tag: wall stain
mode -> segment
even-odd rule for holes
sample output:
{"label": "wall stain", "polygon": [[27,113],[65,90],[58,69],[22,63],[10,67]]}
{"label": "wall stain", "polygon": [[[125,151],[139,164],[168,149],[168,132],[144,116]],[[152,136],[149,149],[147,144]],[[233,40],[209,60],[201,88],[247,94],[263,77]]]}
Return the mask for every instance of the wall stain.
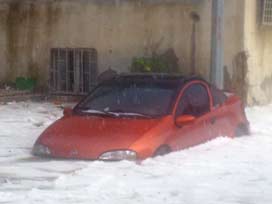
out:
{"label": "wall stain", "polygon": [[18,48],[17,50],[18,44],[18,40],[19,28],[22,21],[26,18],[26,14],[21,10],[21,5],[20,1],[14,1],[9,4],[6,26],[7,25],[6,33],[7,45],[7,60],[9,68],[7,75],[7,81],[14,79],[17,73],[16,68],[16,61],[18,58]]}
{"label": "wall stain", "polygon": [[[6,54],[8,65],[8,70],[7,77],[6,81],[14,81],[16,77],[21,76],[29,77],[33,78],[38,79],[44,78],[43,73],[39,73],[42,69],[46,69],[46,67],[39,67],[40,62],[36,55],[36,54],[40,48],[38,46],[38,42],[40,42],[41,35],[45,35],[46,42],[42,42],[42,46],[50,46],[50,41],[54,26],[57,22],[60,14],[60,9],[57,2],[53,2],[49,1],[44,4],[40,4],[39,2],[31,1],[24,2],[20,0],[13,0],[8,5],[8,10],[5,24],[6,24],[7,53]],[[44,9],[45,15],[40,12]],[[45,22],[45,25],[41,24]],[[43,33],[40,29],[42,29]]]}
{"label": "wall stain", "polygon": [[62,12],[61,8],[57,2],[54,3],[49,1],[46,5],[46,29],[48,37],[50,38],[53,31],[53,28],[55,24],[56,24],[60,17]]}
{"label": "wall stain", "polygon": [[33,56],[35,49],[36,38],[38,34],[37,33],[38,26],[39,22],[39,13],[34,3],[31,3],[28,8],[28,12],[27,14],[28,18],[27,34],[26,50],[28,70],[27,73],[28,77],[34,78],[35,79],[39,78],[39,68],[35,62],[35,60],[33,57]]}
{"label": "wall stain", "polygon": [[272,94],[272,89],[271,91],[272,83],[272,75],[265,77],[261,84],[261,89],[267,94],[268,98],[271,98]]}
{"label": "wall stain", "polygon": [[246,103],[247,99],[248,89],[248,84],[246,79],[248,71],[248,55],[246,51],[242,51],[238,53],[237,53],[233,60],[233,71],[232,78],[230,75],[227,70],[227,68],[224,69],[225,75],[224,74],[225,78],[224,85],[225,89],[232,91],[238,95],[239,96],[240,96],[243,102]]}

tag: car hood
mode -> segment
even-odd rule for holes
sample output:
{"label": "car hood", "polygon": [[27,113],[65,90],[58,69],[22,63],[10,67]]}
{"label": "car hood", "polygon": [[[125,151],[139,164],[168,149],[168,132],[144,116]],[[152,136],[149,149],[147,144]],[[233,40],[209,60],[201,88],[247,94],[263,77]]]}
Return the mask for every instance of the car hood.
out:
{"label": "car hood", "polygon": [[50,149],[52,157],[89,159],[97,159],[103,153],[107,151],[113,150],[128,149],[132,143],[136,142],[139,139],[148,131],[157,125],[161,119],[125,118],[118,118],[94,116],[72,116],[68,117],[64,117],[54,123],[44,131],[35,144],[41,144],[46,146]]}

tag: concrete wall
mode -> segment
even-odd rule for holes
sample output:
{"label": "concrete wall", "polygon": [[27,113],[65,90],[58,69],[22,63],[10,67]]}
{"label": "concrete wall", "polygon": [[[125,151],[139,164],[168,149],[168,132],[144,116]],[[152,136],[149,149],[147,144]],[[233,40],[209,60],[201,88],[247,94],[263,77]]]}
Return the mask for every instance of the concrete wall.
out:
{"label": "concrete wall", "polygon": [[[193,11],[199,14],[200,20],[197,25],[196,34],[196,72],[207,79],[209,78],[210,60],[211,0],[191,1],[187,0],[181,1],[152,1],[120,0],[110,1],[85,0],[76,1],[62,0],[58,1],[44,0],[25,0],[11,1],[0,2],[0,59],[0,75],[0,80],[13,80],[18,76],[30,76],[39,78],[40,85],[46,86],[48,78],[49,58],[49,52],[51,47],[79,47],[96,48],[98,52],[98,64],[100,73],[110,67],[120,72],[127,71],[133,57],[148,55],[155,51],[159,53],[165,52],[168,48],[173,48],[179,60],[180,71],[185,74],[190,73],[191,59],[191,49],[192,21],[189,14]],[[234,62],[238,54],[243,51],[243,44],[244,20],[243,16],[244,0],[226,0],[225,5],[225,36],[224,40],[225,48],[226,82],[226,86],[231,88],[242,86],[234,81],[241,80],[236,78],[238,68]]]}
{"label": "concrete wall", "polygon": [[139,56],[148,55],[155,51],[159,53],[166,51],[169,48],[173,48],[180,60],[180,67],[183,72],[187,73],[190,66],[189,62],[190,54],[190,41],[192,26],[190,18],[191,7],[183,4],[177,4],[173,3],[165,4],[144,4],[139,1],[125,1],[119,5],[117,0],[115,4],[101,3],[96,3],[99,1],[37,1],[17,1],[7,4],[0,4],[2,10],[1,15],[1,44],[3,52],[0,54],[2,59],[6,59],[1,67],[1,78],[8,80],[12,80],[17,76],[35,75],[40,79],[41,84],[46,84],[48,74],[49,58],[49,50],[53,47],[85,47],[96,48],[98,52],[99,62],[99,70],[102,71],[110,67],[119,71],[127,71],[133,57]]}
{"label": "concrete wall", "polygon": [[6,24],[7,20],[7,13],[8,5],[4,4],[3,3],[0,7],[0,81],[2,81],[6,79],[7,73],[9,67],[7,63],[6,53],[7,51],[7,36],[6,32],[7,28]]}
{"label": "concrete wall", "polygon": [[261,104],[268,103],[272,102],[272,27],[266,26],[261,26],[261,9],[262,5],[260,0],[246,0],[245,10],[244,39],[245,50],[247,51],[248,55],[248,74],[247,79],[249,87],[248,88],[248,104]]}
{"label": "concrete wall", "polygon": [[55,22],[55,17],[56,15],[54,6],[50,4],[39,4],[23,3],[23,1],[8,1],[6,2],[1,2],[0,5],[1,12],[0,19],[1,24],[0,29],[1,53],[0,51],[1,63],[1,79],[4,81],[11,81],[20,76],[24,76],[37,77],[41,80],[41,84],[45,84],[47,79],[47,70],[49,63],[49,50],[50,44],[49,44],[51,33],[51,29]]}
{"label": "concrete wall", "polygon": [[[224,53],[225,77],[225,88],[238,92],[239,88],[243,85],[237,82],[241,79],[237,79],[237,75],[240,75],[240,65],[237,65],[235,61],[236,61],[237,57],[243,50],[243,36],[244,28],[243,30],[244,18],[244,0],[224,0],[224,34],[223,38],[224,46]],[[197,53],[197,62],[199,69],[199,73],[209,79],[210,64],[210,60],[211,28],[211,12],[212,0],[205,0],[198,4],[198,11],[201,17],[199,28],[198,42]],[[243,78],[245,76],[240,76]]]}

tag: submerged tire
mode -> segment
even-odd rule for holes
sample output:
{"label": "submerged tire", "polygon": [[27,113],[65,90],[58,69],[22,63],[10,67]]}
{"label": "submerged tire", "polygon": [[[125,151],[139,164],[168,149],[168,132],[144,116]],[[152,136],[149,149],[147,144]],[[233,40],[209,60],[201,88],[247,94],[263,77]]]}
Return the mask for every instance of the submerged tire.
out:
{"label": "submerged tire", "polygon": [[171,148],[167,145],[162,145],[164,146],[160,146],[155,152],[153,156],[153,157],[166,155],[167,154],[171,152]]}
{"label": "submerged tire", "polygon": [[235,135],[236,137],[240,137],[245,136],[249,134],[249,131],[246,125],[242,124],[238,126],[235,131]]}

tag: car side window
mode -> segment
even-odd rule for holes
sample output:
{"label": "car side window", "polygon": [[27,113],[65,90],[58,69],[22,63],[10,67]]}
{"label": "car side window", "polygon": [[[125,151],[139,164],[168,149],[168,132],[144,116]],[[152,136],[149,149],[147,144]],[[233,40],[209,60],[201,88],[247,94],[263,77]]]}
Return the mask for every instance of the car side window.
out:
{"label": "car side window", "polygon": [[193,84],[187,88],[181,97],[181,98],[178,105],[176,113],[177,116],[184,115],[192,115],[196,117],[198,117],[210,111],[210,100],[206,87],[205,87],[201,84]]}

